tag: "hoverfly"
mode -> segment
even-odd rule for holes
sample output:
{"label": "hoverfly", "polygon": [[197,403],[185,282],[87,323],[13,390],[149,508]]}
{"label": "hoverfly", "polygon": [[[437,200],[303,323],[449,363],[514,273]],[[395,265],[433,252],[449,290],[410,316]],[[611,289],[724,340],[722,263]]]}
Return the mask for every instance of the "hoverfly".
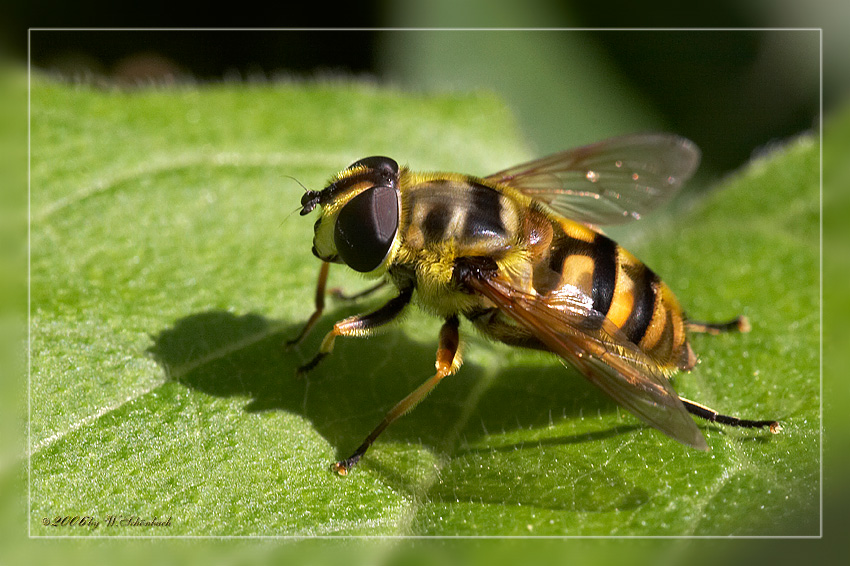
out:
{"label": "hoverfly", "polygon": [[775,420],[749,420],[725,415],[677,395],[667,378],[677,370],[690,370],[698,361],[688,341],[687,332],[748,331],[748,323],[742,316],[725,323],[689,323],[672,291],[651,270],[595,227],[632,221],[667,201],[696,170],[701,154],[692,141],[668,134],[643,134],[615,138],[545,157],[482,178],[456,173],[414,173],[386,156],[360,159],[336,175],[322,191],[307,191],[301,200],[301,216],[321,206],[321,214],[314,226],[313,254],[322,261],[315,299],[315,310],[299,336],[289,344],[298,344],[321,317],[330,263],[341,263],[379,282],[366,293],[391,283],[398,293],[378,310],[338,321],[324,339],[316,356],[298,370],[303,375],[331,353],[337,336],[364,336],[395,319],[413,301],[445,321],[439,334],[435,374],[396,405],[350,456],[331,466],[339,475],[346,475],[386,427],[421,401],[442,379],[460,369],[459,322],[462,315],[486,337],[510,345],[552,352],[580,371],[583,376],[645,422],[678,441],[704,451],[709,447],[690,414],[725,425],[782,430]]}

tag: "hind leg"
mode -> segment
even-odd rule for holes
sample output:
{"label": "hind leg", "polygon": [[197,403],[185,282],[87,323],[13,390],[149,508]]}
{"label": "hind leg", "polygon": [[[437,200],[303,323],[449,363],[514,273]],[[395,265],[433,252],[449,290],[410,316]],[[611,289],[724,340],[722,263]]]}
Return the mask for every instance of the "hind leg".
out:
{"label": "hind leg", "polygon": [[743,316],[739,316],[734,319],[724,322],[715,323],[709,322],[687,321],[687,327],[688,331],[698,333],[705,333],[713,335],[717,335],[723,333],[735,332],[746,333],[751,330],[751,326],[747,317]]}

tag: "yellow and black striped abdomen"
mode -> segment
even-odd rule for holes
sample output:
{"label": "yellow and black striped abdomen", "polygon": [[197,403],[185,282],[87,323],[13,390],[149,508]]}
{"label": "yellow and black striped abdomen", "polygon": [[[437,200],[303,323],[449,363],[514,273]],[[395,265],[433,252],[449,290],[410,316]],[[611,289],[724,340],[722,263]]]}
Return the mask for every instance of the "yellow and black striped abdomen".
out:
{"label": "yellow and black striped abdomen", "polygon": [[537,259],[532,285],[538,295],[545,296],[566,285],[572,285],[591,298],[594,310],[602,314],[621,330],[627,338],[656,361],[661,367],[671,370],[692,368],[696,360],[687,340],[684,316],[675,296],[654,272],[611,239],[581,224],[564,219],[553,220],[553,236],[547,253]]}

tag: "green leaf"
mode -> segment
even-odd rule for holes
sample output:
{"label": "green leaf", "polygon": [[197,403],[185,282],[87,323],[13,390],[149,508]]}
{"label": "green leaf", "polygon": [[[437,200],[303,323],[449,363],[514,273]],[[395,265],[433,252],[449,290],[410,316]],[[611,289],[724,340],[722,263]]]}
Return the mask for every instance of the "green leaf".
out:
{"label": "green leaf", "polygon": [[[666,279],[694,319],[722,319],[745,313],[754,325],[749,335],[696,336],[692,343],[703,361],[693,372],[674,378],[681,395],[734,415],[780,419],[785,430],[777,436],[701,424],[712,451],[696,453],[645,427],[552,357],[489,344],[463,326],[466,364],[411,413],[391,426],[347,479],[332,475],[328,464],[351,451],[394,404],[432,374],[439,322],[417,311],[376,338],[339,340],[333,356],[303,380],[293,370],[310,358],[334,320],[377,306],[388,294],[355,305],[331,301],[326,315],[305,344],[291,352],[282,347],[311,313],[318,262],[310,252],[313,220],[295,215],[302,190],[290,175],[311,189],[322,187],[329,176],[359,157],[384,153],[418,170],[441,169],[484,175],[527,158],[505,105],[489,94],[417,96],[360,84],[224,85],[168,90],[106,91],[49,82],[35,77],[32,86],[30,528],[32,535],[170,536],[185,535],[818,535],[820,484],[818,145],[810,136],[794,141],[675,214],[623,236],[622,241]],[[368,284],[343,268],[335,268],[330,283],[354,291]],[[51,526],[54,517],[96,517],[99,526]],[[165,525],[120,525],[132,517]]]}

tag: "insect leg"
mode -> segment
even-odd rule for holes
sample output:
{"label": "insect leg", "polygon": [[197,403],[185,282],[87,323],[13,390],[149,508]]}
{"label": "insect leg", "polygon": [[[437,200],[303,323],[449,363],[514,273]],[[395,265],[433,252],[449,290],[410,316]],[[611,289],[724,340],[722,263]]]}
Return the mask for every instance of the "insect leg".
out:
{"label": "insect leg", "polygon": [[436,373],[392,408],[377,427],[373,430],[351,456],[332,465],[332,470],[341,475],[347,475],[350,468],[354,466],[382,432],[394,421],[411,410],[430,393],[443,378],[454,373],[459,369],[461,362],[460,358],[457,354],[459,346],[459,321],[456,315],[446,320],[440,331],[438,347],[436,357]]}
{"label": "insect leg", "polygon": [[320,269],[316,290],[315,299],[315,310],[306,323],[297,337],[284,343],[288,347],[292,347],[300,343],[309,333],[321,317],[324,307],[327,281],[330,263],[324,261]]}
{"label": "insect leg", "polygon": [[329,290],[329,292],[335,299],[345,301],[353,301],[369,295],[385,286],[389,282],[386,280],[382,280],[377,284],[362,291],[349,295],[344,293],[341,288],[334,288]]}
{"label": "insect leg", "polygon": [[352,316],[336,323],[331,331],[326,335],[321,344],[319,351],[311,361],[297,369],[299,375],[306,373],[315,367],[320,361],[331,353],[337,336],[365,336],[372,330],[390,322],[397,317],[410,302],[412,297],[413,289],[412,285],[401,290],[400,294],[378,309],[368,314]]}
{"label": "insect leg", "polygon": [[752,329],[747,316],[739,316],[729,321],[718,323],[688,321],[687,328],[690,332],[701,333],[706,333],[714,335],[731,332],[736,332],[747,333]]}
{"label": "insect leg", "polygon": [[761,428],[768,427],[771,433],[776,434],[780,432],[782,428],[778,422],[773,420],[751,420],[720,414],[716,411],[705,406],[683,398],[680,398],[688,412],[710,422],[716,422],[725,425],[746,428]]}

